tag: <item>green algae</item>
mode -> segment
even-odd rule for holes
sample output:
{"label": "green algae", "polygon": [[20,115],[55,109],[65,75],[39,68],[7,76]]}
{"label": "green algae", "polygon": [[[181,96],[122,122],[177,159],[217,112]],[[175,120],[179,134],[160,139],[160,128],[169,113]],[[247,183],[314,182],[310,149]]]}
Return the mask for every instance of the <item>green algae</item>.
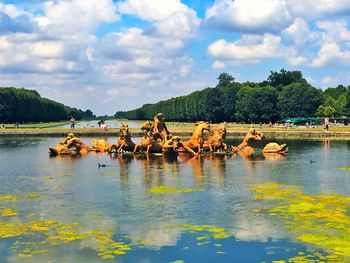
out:
{"label": "green algae", "polygon": [[114,171],[113,171],[104,171],[100,173],[103,175],[114,175],[118,173]]}
{"label": "green algae", "polygon": [[350,171],[350,167],[340,167],[342,168],[337,168],[337,170],[339,170]]}
{"label": "green algae", "polygon": [[196,237],[197,240],[218,239],[225,239],[233,236],[234,232],[227,232],[224,228],[220,228],[212,225],[200,225],[186,224],[182,224],[178,226],[184,231],[194,234],[206,234]]}
{"label": "green algae", "polygon": [[346,213],[350,207],[350,198],[336,194],[329,194],[307,195],[301,192],[300,187],[276,184],[277,183],[266,183],[268,184],[251,185],[251,189],[255,194],[255,199],[267,201],[271,201],[270,206],[259,210],[271,216],[277,217],[283,221],[288,231],[293,234],[294,238],[299,241],[313,245],[322,249],[329,254],[325,256],[320,254],[300,255],[289,260],[289,262],[341,262],[344,258],[350,260],[350,216]]}
{"label": "green algae", "polygon": [[[92,240],[98,244],[97,255],[104,259],[114,258],[117,255],[124,255],[132,248],[127,244],[120,241],[119,242],[112,239],[113,234],[111,231],[101,230],[94,230],[86,231],[80,228],[77,223],[67,224],[60,224],[54,220],[35,220],[37,221],[25,222],[20,222],[12,223],[0,221],[0,238],[7,238],[18,237],[19,239],[13,244],[16,244],[12,247],[13,251],[18,251],[20,247],[24,247],[18,255],[20,257],[31,257],[38,254],[48,253],[50,246],[56,246],[84,240]],[[27,242],[20,241],[21,237],[34,238],[36,242],[31,241]],[[45,245],[46,247],[38,250],[38,245]]]}
{"label": "green algae", "polygon": [[39,165],[35,165],[31,167],[34,169],[42,169],[47,168],[47,166]]}
{"label": "green algae", "polygon": [[10,207],[0,207],[0,212],[3,217],[8,217],[15,216],[19,213],[17,211]]}
{"label": "green algae", "polygon": [[[113,258],[117,255],[125,255],[131,248],[129,245],[121,241],[117,241],[112,238],[114,235],[111,231],[103,230],[86,230],[80,227],[78,223],[61,224],[56,220],[48,219],[30,220],[39,215],[31,213],[23,217],[27,219],[23,222],[18,218],[13,218],[12,222],[0,221],[0,239],[17,238],[11,249],[18,257],[25,258],[31,258],[37,255],[49,252],[50,247],[63,245],[86,240],[92,241],[92,244],[98,244],[98,248],[94,245],[86,247],[97,251],[97,255],[104,259],[109,259]],[[38,194],[33,193],[19,196],[9,195],[0,197],[0,200],[4,202],[16,202],[41,198]],[[15,216],[19,212],[10,207],[0,206],[0,215],[6,218]],[[102,216],[96,213],[89,213],[99,219]]]}
{"label": "green algae", "polygon": [[17,197],[12,195],[7,195],[3,196],[0,196],[0,202],[17,202]]}
{"label": "green algae", "polygon": [[172,194],[187,193],[200,192],[204,190],[194,189],[183,189],[175,188],[164,186],[155,186],[147,191],[148,194]]}

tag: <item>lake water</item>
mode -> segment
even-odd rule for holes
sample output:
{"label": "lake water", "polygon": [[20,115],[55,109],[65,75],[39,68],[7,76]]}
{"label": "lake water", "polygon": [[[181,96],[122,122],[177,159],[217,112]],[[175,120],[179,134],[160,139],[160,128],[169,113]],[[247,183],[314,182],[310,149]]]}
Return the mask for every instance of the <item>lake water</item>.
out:
{"label": "lake water", "polygon": [[[128,124],[129,128],[140,128],[143,122],[139,121],[132,121],[128,120],[123,121],[119,120],[106,120],[105,123],[106,124],[108,128],[119,128],[121,125],[121,123],[125,122]],[[92,120],[90,121],[80,121],[76,124],[76,128],[88,128],[95,127],[95,128],[99,127],[97,123],[101,120]],[[56,127],[69,128],[70,128],[70,123],[67,123],[67,124],[59,126]]]}
{"label": "lake water", "polygon": [[[276,140],[289,144],[289,153],[283,157],[274,155],[264,156],[260,151],[268,141],[254,144],[256,151],[252,158],[239,155],[193,158],[185,154],[175,158],[140,156],[136,158],[131,155],[112,157],[105,154],[92,153],[83,157],[49,157],[47,151],[49,146],[54,146],[61,138],[2,138],[0,140],[0,237],[0,262],[271,262],[275,260],[286,260],[305,255],[318,258],[336,254],[337,260],[350,262],[348,252],[339,252],[337,247],[321,247],[316,241],[304,242],[300,236],[300,229],[290,228],[291,220],[260,209],[285,201],[256,198],[252,187],[270,187],[272,183],[297,186],[305,201],[317,195],[337,194],[338,200],[346,200],[350,195],[350,171],[338,169],[350,167],[350,141]],[[346,202],[343,218],[350,219],[349,206]],[[350,234],[345,226],[341,239],[346,241]],[[228,144],[238,145],[239,140],[233,139]],[[165,189],[156,186],[168,186],[164,194],[158,193]],[[86,143],[91,144],[91,138],[82,138]],[[98,163],[109,165],[98,169]],[[117,138],[109,138],[109,142],[114,142]]]}

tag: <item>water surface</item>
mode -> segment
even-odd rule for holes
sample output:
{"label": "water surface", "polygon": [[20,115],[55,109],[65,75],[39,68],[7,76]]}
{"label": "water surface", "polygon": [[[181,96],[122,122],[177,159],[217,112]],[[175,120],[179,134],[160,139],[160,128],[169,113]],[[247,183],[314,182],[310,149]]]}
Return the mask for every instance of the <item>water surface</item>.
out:
{"label": "water surface", "polygon": [[[299,242],[280,219],[257,211],[262,205],[254,196],[249,185],[275,182],[279,184],[300,186],[303,193],[311,195],[335,193],[350,197],[350,172],[336,169],[342,167],[349,167],[349,141],[282,140],[290,146],[286,156],[264,155],[260,151],[267,141],[254,144],[256,150],[253,156],[208,156],[199,158],[184,154],[174,158],[125,155],[115,157],[104,154],[91,153],[83,157],[48,157],[47,148],[53,146],[62,138],[1,138],[0,140],[0,196],[11,195],[19,197],[17,202],[0,202],[0,207],[10,207],[19,213],[14,216],[0,216],[0,222],[23,223],[38,220],[56,220],[58,225],[46,232],[32,231],[22,236],[0,239],[0,262],[172,262],[178,260],[186,262],[269,262],[276,260],[287,260],[300,254],[319,252],[326,255],[330,252],[315,245]],[[48,236],[55,235],[61,225],[74,223],[77,227],[68,231],[87,233],[97,230],[111,232],[111,240],[129,245],[125,255],[116,255],[111,259],[102,259],[98,241],[86,237],[69,242],[50,243]],[[227,236],[215,239],[214,232],[198,231],[184,227],[184,223],[194,227],[208,225],[223,229]],[[158,186],[164,186],[180,189],[191,189],[196,192],[186,193],[152,194],[148,191]],[[29,194],[37,194],[39,198],[24,198]],[[230,140],[228,144],[237,145],[240,140]],[[91,144],[91,138],[83,138],[86,143]],[[109,165],[98,169],[98,163]],[[110,143],[117,138],[109,138]],[[31,253],[40,249],[41,253]]]}

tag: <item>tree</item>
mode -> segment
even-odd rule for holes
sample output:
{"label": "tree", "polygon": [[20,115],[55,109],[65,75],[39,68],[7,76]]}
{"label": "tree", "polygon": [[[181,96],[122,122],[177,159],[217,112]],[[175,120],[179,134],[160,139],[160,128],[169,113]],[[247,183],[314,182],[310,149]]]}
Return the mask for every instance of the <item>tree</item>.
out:
{"label": "tree", "polygon": [[282,87],[286,86],[292,83],[305,83],[306,85],[307,81],[303,78],[301,71],[288,71],[283,68],[279,72],[275,72],[271,71],[271,74],[268,76],[267,80],[269,84],[270,85],[274,87],[279,91],[283,88]]}
{"label": "tree", "polygon": [[308,84],[302,83],[294,83],[284,87],[278,96],[278,107],[282,118],[297,117],[310,117],[315,116],[317,108],[322,104],[322,92]]}
{"label": "tree", "polygon": [[92,112],[89,110],[85,112],[74,108],[67,107],[60,103],[41,97],[37,91],[33,90],[19,89],[12,87],[0,88],[0,122],[20,122],[55,121],[67,119],[67,116],[73,115],[76,119],[80,119],[86,115],[92,116]]}
{"label": "tree", "polygon": [[317,116],[320,117],[334,117],[336,114],[336,109],[334,107],[330,106],[328,106],[320,105],[316,112]]}
{"label": "tree", "polygon": [[218,81],[218,86],[227,86],[232,83],[234,82],[235,78],[231,75],[228,73],[221,73],[218,78],[219,82]]}

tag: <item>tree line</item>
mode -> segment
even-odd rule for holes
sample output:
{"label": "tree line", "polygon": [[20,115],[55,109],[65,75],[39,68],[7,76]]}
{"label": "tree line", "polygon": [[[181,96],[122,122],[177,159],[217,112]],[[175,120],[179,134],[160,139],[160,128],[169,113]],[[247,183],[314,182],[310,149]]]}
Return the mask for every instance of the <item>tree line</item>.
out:
{"label": "tree line", "polygon": [[186,96],[176,97],[153,104],[146,104],[139,108],[129,111],[117,111],[114,117],[138,120],[151,119],[159,112],[165,113],[167,120],[178,121],[190,121],[203,120],[215,122],[227,121],[238,122],[274,122],[285,118],[300,117],[331,117],[350,116],[350,86],[346,87],[342,85],[335,87],[331,87],[324,90],[318,89],[309,84],[303,77],[301,71],[289,71],[282,69],[278,72],[271,72],[267,79],[259,83],[251,82],[240,83],[235,81],[234,77],[227,73],[221,73],[218,79],[218,83],[215,87],[193,92]]}
{"label": "tree line", "polygon": [[29,90],[21,88],[7,87],[5,88],[0,88],[0,122],[4,123],[25,122],[39,122],[58,121],[73,117],[78,120],[84,118],[92,118],[94,116],[91,110],[83,111],[79,109],[69,107],[55,101],[46,98],[42,98],[38,92],[34,90]]}

